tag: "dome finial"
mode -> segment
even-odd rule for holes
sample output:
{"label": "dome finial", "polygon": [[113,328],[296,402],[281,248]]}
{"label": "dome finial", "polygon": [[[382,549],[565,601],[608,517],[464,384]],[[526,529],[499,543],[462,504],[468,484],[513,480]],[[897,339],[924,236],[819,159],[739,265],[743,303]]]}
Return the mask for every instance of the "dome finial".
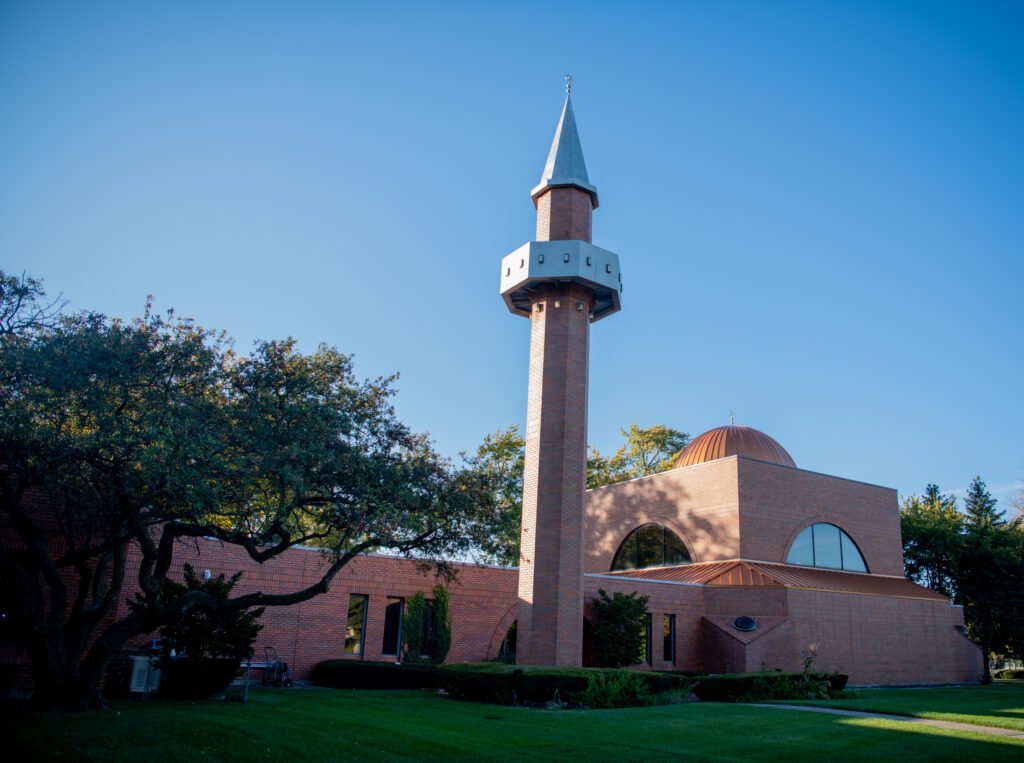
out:
{"label": "dome finial", "polygon": [[730,426],[734,426],[734,417],[733,412],[734,411],[730,410],[729,415],[729,422]]}
{"label": "dome finial", "polygon": [[569,95],[571,94],[573,79],[571,74],[567,74],[564,76],[565,82],[566,94]]}

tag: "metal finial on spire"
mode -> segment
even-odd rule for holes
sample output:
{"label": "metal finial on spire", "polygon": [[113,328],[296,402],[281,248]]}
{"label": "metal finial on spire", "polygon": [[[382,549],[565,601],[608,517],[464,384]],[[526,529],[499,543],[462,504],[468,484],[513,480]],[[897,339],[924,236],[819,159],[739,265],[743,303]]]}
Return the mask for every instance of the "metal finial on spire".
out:
{"label": "metal finial on spire", "polygon": [[567,74],[564,76],[565,82],[565,86],[567,95],[571,94],[573,79],[571,74]]}
{"label": "metal finial on spire", "polygon": [[730,426],[734,426],[734,417],[733,412],[734,411],[730,410],[729,415],[729,422]]}

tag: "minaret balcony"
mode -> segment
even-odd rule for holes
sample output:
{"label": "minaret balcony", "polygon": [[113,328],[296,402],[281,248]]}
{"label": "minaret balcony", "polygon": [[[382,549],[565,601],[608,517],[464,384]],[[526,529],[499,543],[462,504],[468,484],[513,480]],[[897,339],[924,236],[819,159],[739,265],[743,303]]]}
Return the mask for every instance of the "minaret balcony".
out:
{"label": "minaret balcony", "polygon": [[580,240],[530,241],[503,258],[501,265],[501,294],[510,312],[529,318],[531,309],[531,294],[539,287],[554,283],[576,283],[594,290],[594,306],[591,312],[591,320],[595,321],[621,310],[620,296],[622,286],[618,255],[612,252]]}

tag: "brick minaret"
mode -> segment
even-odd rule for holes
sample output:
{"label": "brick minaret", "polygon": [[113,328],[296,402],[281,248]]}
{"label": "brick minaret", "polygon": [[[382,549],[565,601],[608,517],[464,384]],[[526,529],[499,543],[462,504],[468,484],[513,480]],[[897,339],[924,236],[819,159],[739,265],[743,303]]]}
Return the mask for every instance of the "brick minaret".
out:
{"label": "brick minaret", "polygon": [[587,374],[590,323],[619,310],[621,281],[617,254],[591,245],[591,216],[598,203],[597,189],[589,182],[568,94],[540,183],[531,193],[537,210],[537,238],[503,258],[501,292],[509,310],[532,321],[519,586],[517,661],[522,664],[580,665],[582,653],[582,544],[585,518],[583,504],[586,476]]}

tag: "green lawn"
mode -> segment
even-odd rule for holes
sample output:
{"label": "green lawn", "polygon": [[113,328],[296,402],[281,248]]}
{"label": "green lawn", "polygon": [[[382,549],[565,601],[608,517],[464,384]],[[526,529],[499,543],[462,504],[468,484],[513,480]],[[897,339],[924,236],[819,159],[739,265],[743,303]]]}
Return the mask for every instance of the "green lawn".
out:
{"label": "green lawn", "polygon": [[782,704],[810,705],[902,715],[1011,729],[1024,732],[1024,681],[997,681],[988,686],[931,688],[857,690],[850,699],[819,701],[787,701]]}
{"label": "green lawn", "polygon": [[[116,703],[111,710],[79,714],[5,712],[4,756],[5,760],[134,760],[145,761],[298,759],[317,760],[512,760],[516,759],[563,760],[569,753],[583,760],[648,760],[672,756],[704,760],[870,760],[899,759],[1017,761],[1024,759],[1024,742],[906,724],[737,705],[703,703],[603,711],[545,711],[458,702],[426,692],[384,692],[300,688],[253,691],[249,703],[206,702],[193,705],[158,701]],[[987,691],[1001,692],[1001,686],[978,689],[978,699]]]}

